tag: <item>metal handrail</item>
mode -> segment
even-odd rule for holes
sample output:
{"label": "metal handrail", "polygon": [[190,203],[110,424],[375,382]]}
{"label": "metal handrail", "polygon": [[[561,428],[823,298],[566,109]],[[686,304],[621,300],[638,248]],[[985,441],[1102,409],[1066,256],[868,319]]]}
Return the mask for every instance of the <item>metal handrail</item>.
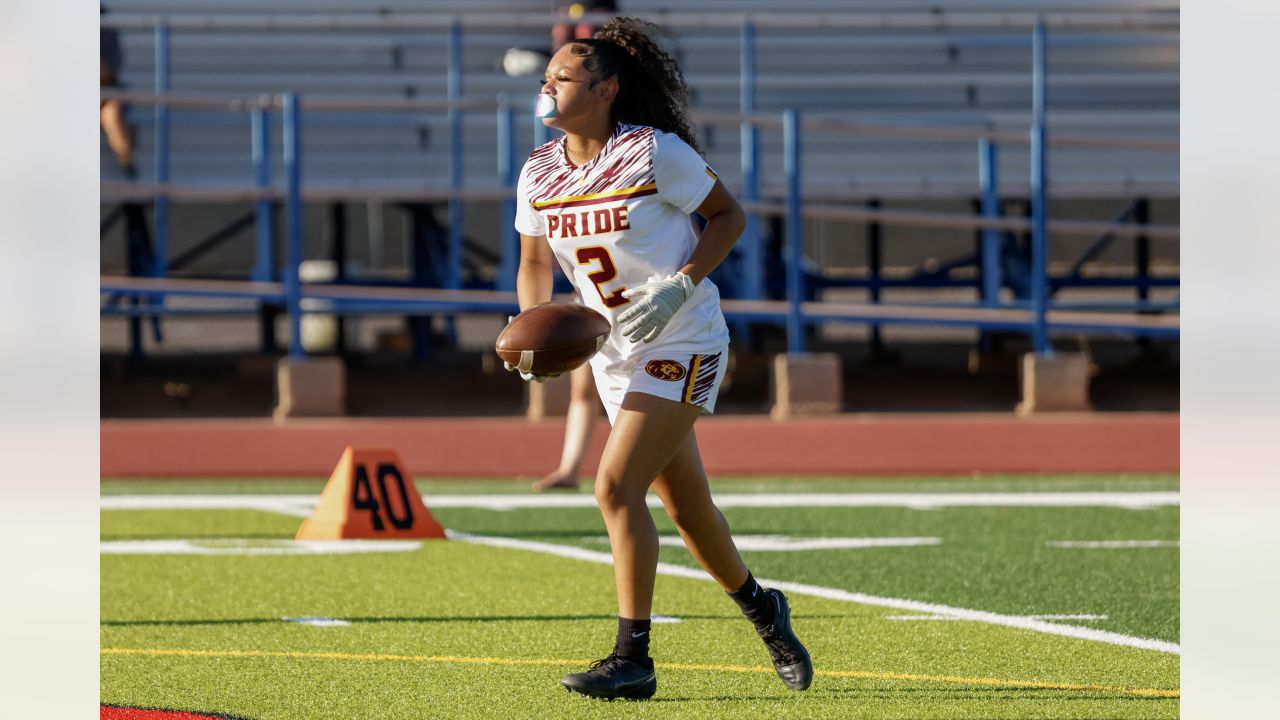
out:
{"label": "metal handrail", "polygon": [[[1117,12],[1099,11],[1063,12],[939,12],[764,13],[640,13],[632,16],[672,28],[693,29],[736,29],[746,22],[765,28],[915,29],[932,30],[984,28],[1022,29],[1041,23],[1052,29],[1081,29],[1114,28],[1150,30],[1177,29],[1181,25],[1178,11]],[[455,23],[475,27],[529,29],[544,29],[556,22],[567,21],[603,24],[613,15],[589,12],[576,19],[563,14],[540,12],[510,13],[434,13],[390,11],[386,13],[271,14],[249,13],[204,14],[190,13],[110,13],[101,17],[101,24],[120,29],[146,30],[162,25],[181,30],[298,31],[440,29]]]}
{"label": "metal handrail", "polygon": [[[848,136],[878,136],[917,140],[974,142],[984,137],[1003,144],[1024,144],[1029,143],[1027,133],[989,128],[899,123],[869,122],[853,119],[821,117],[806,117],[801,120],[802,130]],[[301,100],[302,110],[332,111],[410,112],[462,110],[481,111],[497,109],[501,103],[497,98],[465,97],[455,100],[440,98],[363,98],[332,96],[310,96]],[[262,108],[278,109],[281,105],[280,95],[262,95],[250,98],[215,94],[159,94],[103,88],[100,93],[101,98],[142,105],[154,105],[180,109],[246,111]],[[1054,134],[1050,144],[1063,146],[1163,151],[1176,151],[1181,147],[1178,141],[1115,136],[1072,134]],[[782,120],[778,114],[758,112],[748,113],[694,109],[689,112],[689,120],[699,124],[734,126],[746,124],[759,128],[782,129]]]}

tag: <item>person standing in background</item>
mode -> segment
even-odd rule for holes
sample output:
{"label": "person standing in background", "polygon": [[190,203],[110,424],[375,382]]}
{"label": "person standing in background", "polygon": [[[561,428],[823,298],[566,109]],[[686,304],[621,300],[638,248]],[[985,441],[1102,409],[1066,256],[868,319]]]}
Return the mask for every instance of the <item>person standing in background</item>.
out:
{"label": "person standing in background", "polygon": [[[126,177],[136,179],[133,135],[127,122],[124,105],[119,100],[101,98],[100,103],[100,126]],[[113,28],[102,26],[100,30],[100,89],[117,89],[122,87],[119,78],[123,57],[118,31]],[[104,6],[100,6],[100,16],[106,14],[107,10]]]}
{"label": "person standing in background", "polygon": [[617,13],[617,3],[613,0],[589,0],[585,2],[581,2],[559,7],[559,13],[566,15],[577,23],[559,22],[552,27],[551,35],[552,41],[551,53],[553,54],[571,40],[592,38],[599,28],[581,20],[586,13]]}

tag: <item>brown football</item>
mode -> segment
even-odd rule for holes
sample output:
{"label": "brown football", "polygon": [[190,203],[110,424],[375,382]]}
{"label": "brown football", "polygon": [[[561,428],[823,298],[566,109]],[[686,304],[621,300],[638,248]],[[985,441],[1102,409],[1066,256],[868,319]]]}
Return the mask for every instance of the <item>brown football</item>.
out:
{"label": "brown football", "polygon": [[539,375],[562,374],[579,367],[598,351],[603,344],[611,329],[609,321],[596,311],[575,302],[550,302],[529,308],[515,317],[498,336],[495,347],[500,358],[516,368]]}

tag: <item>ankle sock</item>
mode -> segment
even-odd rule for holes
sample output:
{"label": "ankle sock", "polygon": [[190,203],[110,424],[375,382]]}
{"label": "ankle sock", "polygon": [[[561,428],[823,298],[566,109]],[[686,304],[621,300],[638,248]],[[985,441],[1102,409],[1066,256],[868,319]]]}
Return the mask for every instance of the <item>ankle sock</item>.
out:
{"label": "ankle sock", "polygon": [[775,615],[775,609],[772,601],[750,572],[745,582],[738,590],[727,593],[740,607],[744,615],[758,628],[764,627],[772,623]]}
{"label": "ankle sock", "polygon": [[651,619],[630,619],[619,616],[617,635],[614,653],[625,658],[644,664],[649,661],[649,648]]}

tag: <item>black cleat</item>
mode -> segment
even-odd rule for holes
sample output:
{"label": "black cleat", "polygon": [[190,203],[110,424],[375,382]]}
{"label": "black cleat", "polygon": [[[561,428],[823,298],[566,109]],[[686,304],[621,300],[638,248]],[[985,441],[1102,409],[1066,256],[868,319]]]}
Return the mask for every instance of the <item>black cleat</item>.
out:
{"label": "black cleat", "polygon": [[809,687],[813,676],[813,667],[809,653],[799,640],[792,629],[790,619],[790,608],[786,597],[780,590],[770,589],[765,591],[773,599],[775,610],[775,618],[771,625],[756,630],[770,653],[777,674],[790,690],[803,691]]}
{"label": "black cleat", "polygon": [[651,661],[646,666],[621,656],[613,654],[593,663],[588,671],[566,675],[560,682],[567,690],[592,697],[612,700],[616,698],[639,699],[647,699],[654,695],[657,687],[656,674]]}

